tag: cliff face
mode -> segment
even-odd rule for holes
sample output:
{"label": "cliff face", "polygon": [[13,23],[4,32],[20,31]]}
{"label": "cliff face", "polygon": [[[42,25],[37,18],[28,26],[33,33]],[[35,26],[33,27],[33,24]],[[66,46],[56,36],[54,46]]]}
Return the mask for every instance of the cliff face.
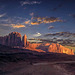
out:
{"label": "cliff face", "polygon": [[64,46],[57,44],[53,43],[49,46],[48,51],[48,52],[52,52],[59,53],[65,53],[70,55],[74,55],[74,53],[72,49],[65,48]]}
{"label": "cliff face", "polygon": [[26,47],[27,45],[27,38],[26,34],[25,34],[22,39],[22,46]]}
{"label": "cliff face", "polygon": [[21,34],[17,32],[14,32],[10,33],[8,37],[9,37],[9,45],[14,46],[20,46],[21,44]]}
{"label": "cliff face", "polygon": [[0,38],[0,44],[1,44],[9,46],[20,46],[21,44],[21,34],[17,32],[13,32],[8,35]]}
{"label": "cliff face", "polygon": [[22,44],[21,38],[21,34],[17,32],[13,32],[8,35],[3,37],[0,37],[0,44],[10,46],[26,46],[27,44],[27,39],[26,35],[24,35],[23,40],[24,42]]}
{"label": "cliff face", "polygon": [[35,49],[41,45],[40,43],[31,43],[33,44],[29,44],[29,47],[33,48],[34,49]]}
{"label": "cliff face", "polygon": [[44,50],[45,52],[49,52],[60,53],[65,53],[70,55],[74,55],[74,53],[72,49],[65,48],[65,47],[59,44],[55,43],[50,44],[50,43],[37,44],[33,43],[35,44],[30,45],[32,48]]}

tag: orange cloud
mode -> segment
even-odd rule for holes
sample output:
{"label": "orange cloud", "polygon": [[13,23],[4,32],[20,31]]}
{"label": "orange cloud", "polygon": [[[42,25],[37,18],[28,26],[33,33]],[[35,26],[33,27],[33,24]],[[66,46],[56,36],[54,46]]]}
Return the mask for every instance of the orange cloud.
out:
{"label": "orange cloud", "polygon": [[37,19],[37,21],[41,21],[45,18],[43,17],[33,17],[33,19]]}
{"label": "orange cloud", "polygon": [[25,20],[25,24],[30,24],[30,20],[26,21]]}
{"label": "orange cloud", "polygon": [[11,24],[13,28],[20,28],[25,27],[25,25],[19,24]]}
{"label": "orange cloud", "polygon": [[38,22],[34,21],[36,22],[31,22],[31,25],[38,25],[42,23],[40,22]]}
{"label": "orange cloud", "polygon": [[[48,23],[59,22],[63,22],[63,20],[58,19],[60,18],[53,17],[47,18],[49,17],[33,17],[32,15],[31,20],[29,20],[25,21],[25,24],[29,24],[30,26],[33,25],[38,25],[44,23]],[[33,15],[33,13],[30,14]]]}
{"label": "orange cloud", "polygon": [[47,18],[49,17],[32,17],[31,20],[37,20],[35,22],[31,22],[32,25],[38,25],[42,23],[48,23],[59,22],[63,22],[63,20],[58,19],[60,18],[53,17]]}

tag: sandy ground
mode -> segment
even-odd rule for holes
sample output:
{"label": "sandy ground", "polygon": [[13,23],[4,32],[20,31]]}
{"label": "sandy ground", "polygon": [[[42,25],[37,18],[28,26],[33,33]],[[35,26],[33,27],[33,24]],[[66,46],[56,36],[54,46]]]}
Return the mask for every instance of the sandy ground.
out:
{"label": "sandy ground", "polygon": [[73,73],[69,72],[62,67],[60,66],[62,65],[56,64],[53,62],[45,63],[47,62],[43,63],[34,63],[31,65],[30,63],[26,62],[20,62],[14,63],[10,62],[12,63],[5,63],[2,65],[0,65],[0,75],[73,75]]}

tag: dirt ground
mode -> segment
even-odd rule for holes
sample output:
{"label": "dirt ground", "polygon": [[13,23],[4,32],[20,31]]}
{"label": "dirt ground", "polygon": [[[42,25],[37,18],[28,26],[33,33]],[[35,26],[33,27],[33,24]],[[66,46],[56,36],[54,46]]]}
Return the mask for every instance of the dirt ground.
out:
{"label": "dirt ground", "polygon": [[[37,63],[23,62],[15,62],[17,63],[13,62],[9,63],[11,62],[7,63],[0,63],[3,65],[0,65],[0,75],[74,75],[70,70],[70,73],[67,69],[66,71],[66,68],[63,67],[64,65],[62,67],[62,64],[57,64],[53,62],[49,62],[48,64],[48,62],[42,63]],[[66,66],[67,65],[65,65],[65,66]]]}

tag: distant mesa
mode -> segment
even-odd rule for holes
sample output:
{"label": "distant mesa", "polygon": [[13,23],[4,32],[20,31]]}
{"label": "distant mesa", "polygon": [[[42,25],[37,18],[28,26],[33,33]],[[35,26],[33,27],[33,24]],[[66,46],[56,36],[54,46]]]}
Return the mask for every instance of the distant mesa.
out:
{"label": "distant mesa", "polygon": [[[31,51],[44,52],[48,52],[61,53],[65,53],[70,55],[74,55],[74,53],[72,49],[65,48],[65,47],[59,44],[55,43],[30,43],[27,41],[27,37],[26,34],[22,37],[20,33],[16,32],[11,32],[13,33],[8,33],[10,34],[3,37],[0,37],[0,44],[8,46],[17,47],[17,46],[23,48],[24,47],[26,49],[33,50]],[[21,40],[21,38],[22,38],[22,39]]]}

